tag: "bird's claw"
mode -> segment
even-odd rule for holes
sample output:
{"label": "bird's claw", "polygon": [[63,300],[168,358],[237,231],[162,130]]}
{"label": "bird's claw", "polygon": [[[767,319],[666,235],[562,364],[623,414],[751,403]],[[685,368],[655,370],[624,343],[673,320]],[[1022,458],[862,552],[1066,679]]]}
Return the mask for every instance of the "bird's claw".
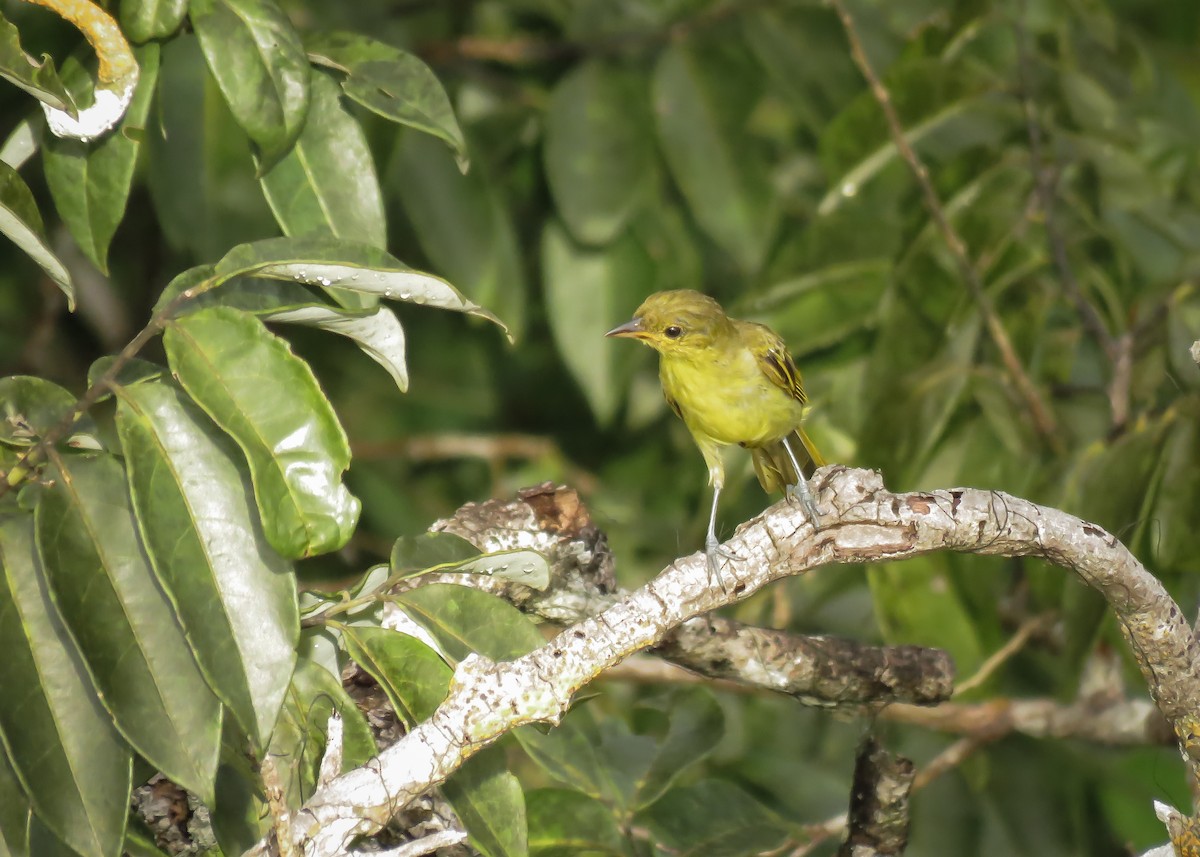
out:
{"label": "bird's claw", "polygon": [[787,486],[786,495],[789,501],[795,500],[800,502],[809,521],[815,530],[820,529],[819,515],[814,498],[804,478],[800,477],[798,482]]}
{"label": "bird's claw", "polygon": [[725,548],[714,538],[707,538],[705,544],[706,565],[710,582],[721,585],[722,591],[726,591],[724,583],[720,575],[719,560],[734,561],[741,559],[736,554]]}

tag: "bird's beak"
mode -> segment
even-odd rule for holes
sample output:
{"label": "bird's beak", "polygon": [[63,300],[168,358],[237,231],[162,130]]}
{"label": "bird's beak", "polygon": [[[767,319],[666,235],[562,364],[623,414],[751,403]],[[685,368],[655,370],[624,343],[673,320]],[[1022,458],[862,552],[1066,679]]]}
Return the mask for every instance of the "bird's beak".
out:
{"label": "bird's beak", "polygon": [[645,331],[640,317],[636,317],[631,320],[616,327],[606,333],[606,337],[644,338]]}

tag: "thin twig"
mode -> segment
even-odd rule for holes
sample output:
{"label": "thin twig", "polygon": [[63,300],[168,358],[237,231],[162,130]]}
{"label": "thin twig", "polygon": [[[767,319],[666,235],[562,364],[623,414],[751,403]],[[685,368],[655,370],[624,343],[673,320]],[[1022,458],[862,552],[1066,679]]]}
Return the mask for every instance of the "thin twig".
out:
{"label": "thin twig", "polygon": [[852,16],[842,0],[830,0],[831,5],[840,18],[849,43],[852,58],[866,80],[873,95],[883,112],[894,144],[919,185],[929,213],[956,262],[962,277],[979,308],[990,336],[1018,390],[1026,402],[1037,431],[1052,449],[1058,450],[1062,445],[1054,418],[1043,401],[1039,392],[1026,372],[971,260],[964,242],[948,219],[927,168],[910,145],[890,95],[868,59]]}
{"label": "thin twig", "polygon": [[1050,612],[1029,619],[1019,627],[1015,634],[999,649],[988,658],[978,669],[975,674],[961,682],[954,691],[954,696],[960,696],[982,685],[1008,660],[1025,646],[1032,636],[1048,626],[1054,617]]}
{"label": "thin twig", "polygon": [[65,437],[82,416],[92,407],[115,380],[120,372],[141,350],[152,338],[160,333],[172,315],[184,304],[224,281],[214,278],[182,291],[154,315],[146,325],[120,352],[105,371],[85,392],[76,402],[72,410],[34,445],[28,449],[0,482],[0,497],[25,480],[37,466],[46,458],[48,450]]}

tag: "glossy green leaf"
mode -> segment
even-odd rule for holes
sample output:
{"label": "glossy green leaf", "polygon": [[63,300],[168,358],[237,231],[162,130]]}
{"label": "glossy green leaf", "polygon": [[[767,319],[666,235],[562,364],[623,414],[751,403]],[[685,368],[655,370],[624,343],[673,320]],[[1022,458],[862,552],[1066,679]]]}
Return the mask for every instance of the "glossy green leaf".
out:
{"label": "glossy green leaf", "polygon": [[597,419],[602,425],[611,423],[621,400],[623,368],[629,365],[630,350],[613,347],[612,341],[604,339],[604,332],[629,319],[632,311],[653,288],[655,271],[644,251],[632,237],[622,238],[605,248],[591,250],[576,244],[555,221],[549,221],[543,233],[541,250],[543,285],[550,326],[560,353],[585,395]]}
{"label": "glossy green leaf", "polygon": [[725,781],[706,780],[694,785],[672,789],[643,816],[656,841],[678,854],[688,857],[740,857],[749,853],[767,852],[776,849],[790,832],[790,827],[783,818],[757,801],[741,787]]}
{"label": "glossy green leaf", "polygon": [[431,584],[397,594],[396,601],[406,614],[431,635],[445,654],[456,662],[475,651],[494,660],[513,660],[544,644],[545,640],[533,622],[509,603],[489,593],[453,584]]}
{"label": "glossy green leaf", "polygon": [[760,147],[745,133],[747,115],[758,96],[759,84],[757,71],[736,40],[723,38],[701,44],[695,39],[674,42],[661,54],[653,79],[654,114],[667,165],[702,230],[734,260],[742,273],[753,274],[761,267],[777,226],[778,206],[768,178],[768,164]]}
{"label": "glossy green leaf", "polygon": [[[441,278],[409,268],[386,252],[363,243],[322,236],[301,238],[276,238],[240,245],[232,249],[215,267],[214,275],[221,282],[240,276],[250,276],[312,285],[334,290],[354,292],[476,315],[504,326],[491,312],[464,297],[457,289]],[[159,302],[160,307],[173,290],[170,286]],[[185,289],[189,283],[182,281],[180,286]]]}
{"label": "glossy green leaf", "polygon": [[404,188],[400,199],[422,249],[431,264],[473,300],[494,310],[518,339],[524,331],[528,286],[511,214],[494,186],[478,169],[462,176],[449,152],[426,135],[406,133],[399,143],[389,169],[388,184]]}
{"label": "glossy green leaf", "polygon": [[586,244],[607,244],[621,232],[645,197],[654,177],[654,148],[648,99],[643,77],[617,65],[594,60],[583,62],[561,79],[552,93],[546,119],[544,157],[547,182],[561,216],[576,240]]}
{"label": "glossy green leaf", "polygon": [[208,308],[170,322],[163,337],[173,373],[191,396],[221,428],[232,435],[249,462],[257,500],[268,543],[287,558],[299,558],[336,550],[346,544],[357,522],[361,505],[342,484],[341,477],[351,458],[344,431],[306,363],[295,356],[285,342],[272,334],[255,317],[229,308]]}
{"label": "glossy green leaf", "polygon": [[[27,826],[30,809],[28,800],[3,749],[3,742],[0,740],[0,857],[29,857]],[[6,582],[0,588],[0,601],[8,601],[8,586]],[[0,607],[0,617],[5,616],[4,608]],[[0,553],[3,550],[2,536],[0,536]],[[9,616],[9,621],[16,621],[16,616]],[[3,576],[0,572],[0,582],[3,582]]]}
{"label": "glossy green leaf", "polygon": [[401,392],[408,391],[408,381],[404,330],[395,313],[388,307],[378,307],[369,315],[356,314],[326,306],[315,305],[269,313],[263,315],[264,321],[304,325],[340,335],[352,340],[370,357],[387,371]]}
{"label": "glossy green leaf", "polygon": [[310,796],[315,788],[317,775],[326,748],[328,720],[335,709],[343,720],[343,751],[341,773],[359,766],[377,753],[375,742],[367,722],[338,680],[324,668],[308,660],[300,659],[297,663],[279,720],[271,737],[269,752],[274,758],[289,760],[281,767],[288,805],[297,806]]}
{"label": "glossy green leaf", "polygon": [[312,81],[312,103],[304,130],[288,153],[261,177],[262,189],[281,228],[287,236],[330,235],[384,248],[387,242],[385,217],[379,183],[371,153],[361,127],[341,103],[338,87],[324,74],[316,73]]}
{"label": "glossy green leaf", "polygon": [[197,666],[184,635],[144,553],[127,491],[124,469],[114,457],[65,458],[54,470],[54,486],[44,493],[37,511],[37,544],[48,581],[57,603],[122,734],[139,753],[165,774],[193,792],[211,799],[219,746],[221,710]]}
{"label": "glossy green leaf", "polygon": [[[76,397],[63,388],[47,380],[32,376],[12,376],[0,379],[0,442],[23,447],[32,445],[63,421],[74,410]],[[86,438],[94,435],[96,429],[91,419],[84,416],[68,436],[68,444],[75,437],[75,445],[87,446]]]}
{"label": "glossy green leaf", "polygon": [[131,752],[116,731],[91,682],[85,666],[52,601],[35,553],[33,517],[0,518],[0,585],[0,645],[0,684],[8,689],[0,705],[0,736],[16,773],[42,820],[84,857],[118,857],[123,839],[131,784]]}
{"label": "glossy green leaf", "polygon": [[[148,44],[133,51],[139,67],[138,88],[119,126],[100,140],[90,143],[46,135],[43,160],[47,182],[57,209],[81,250],[103,272],[108,272],[107,257],[112,238],[125,213],[140,147],[140,136],[144,129],[156,88],[160,52],[158,44]],[[78,79],[91,86],[90,79],[80,65],[68,67],[79,72],[68,77],[73,86]]]}
{"label": "glossy green leaf", "polygon": [[266,745],[293,668],[298,630],[295,580],[289,565],[266,542],[254,502],[253,489],[238,448],[179,389],[169,382],[153,381],[115,388],[118,397],[117,424],[126,459],[133,501],[142,526],[147,553],[178,614],[207,681],[259,747]]}
{"label": "glossy green leaf", "polygon": [[6,163],[0,161],[0,231],[35,261],[67,297],[69,307],[73,312],[75,304],[74,286],[69,272],[50,247],[44,234],[42,221],[31,191],[15,170]]}
{"label": "glossy green leaf", "polygon": [[409,728],[427,719],[446,698],[453,672],[443,659],[424,643],[410,635],[378,627],[342,626],[342,635],[348,654],[381,685],[397,714]]}
{"label": "glossy green leaf", "polygon": [[182,24],[188,8],[188,0],[120,0],[118,18],[123,32],[133,43],[141,43],[156,39],[164,39],[176,33]]}
{"label": "glossy green leaf", "polygon": [[678,691],[671,705],[669,731],[657,748],[648,771],[638,785],[634,806],[639,809],[648,807],[661,797],[689,765],[706,757],[712,752],[724,734],[724,715],[714,696],[707,688],[699,687]]}
{"label": "glossy green leaf", "polygon": [[427,532],[412,536],[400,536],[393,545],[390,557],[391,574],[403,576],[413,576],[431,569],[456,566],[480,555],[481,551],[464,538],[451,533],[437,532]]}
{"label": "glossy green leaf", "polygon": [[468,832],[471,845],[486,857],[526,857],[529,853],[524,793],[518,780],[507,768],[505,748],[492,745],[473,756],[449,777],[441,788]]}
{"label": "glossy green leaf", "polygon": [[310,67],[299,37],[282,9],[272,0],[191,0],[188,12],[211,73],[238,123],[260,150],[259,170],[264,173],[289,151],[303,130],[309,110]]}
{"label": "glossy green leaf", "polygon": [[5,17],[0,14],[0,77],[17,86],[41,101],[57,109],[72,112],[76,107],[56,71],[53,60],[49,55],[44,55],[40,61],[27,54],[21,47],[19,30]]}
{"label": "glossy green leaf", "polygon": [[40,145],[40,141],[34,131],[34,122],[30,119],[25,119],[18,124],[0,146],[0,159],[17,171],[36,153]]}
{"label": "glossy green leaf", "polygon": [[[31,814],[28,827],[29,837],[29,843],[31,854],[40,857],[77,857],[77,852],[70,847],[45,824],[39,816]],[[126,856],[123,848],[122,857]]]}
{"label": "glossy green leaf", "polygon": [[305,42],[309,55],[315,63],[339,70],[348,76],[342,81],[342,89],[350,98],[385,118],[421,130],[442,140],[455,152],[461,170],[465,172],[468,164],[466,143],[442,84],[425,63],[413,54],[361,34],[346,32],[317,33]]}
{"label": "glossy green leaf", "polygon": [[541,788],[528,791],[525,797],[527,809],[530,853],[536,857],[576,857],[580,855],[624,855],[623,839],[611,810],[601,802],[577,791],[554,788]]}

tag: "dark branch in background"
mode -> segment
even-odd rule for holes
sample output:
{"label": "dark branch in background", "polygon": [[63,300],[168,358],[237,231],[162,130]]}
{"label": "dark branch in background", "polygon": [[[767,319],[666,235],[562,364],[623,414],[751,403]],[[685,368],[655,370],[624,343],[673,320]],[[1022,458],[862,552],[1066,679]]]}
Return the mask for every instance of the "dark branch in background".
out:
{"label": "dark branch in background", "polygon": [[883,857],[902,854],[907,846],[909,821],[909,797],[914,779],[914,767],[911,761],[886,751],[872,737],[868,737],[859,748],[855,765],[849,811],[847,836],[838,852],[838,857]]}
{"label": "dark branch in background", "polygon": [[990,336],[997,348],[1004,364],[1026,404],[1036,429],[1050,448],[1058,452],[1062,446],[1055,420],[1023,366],[983,284],[981,277],[970,259],[965,243],[951,224],[930,178],[928,170],[909,143],[889,93],[871,64],[865,52],[852,16],[841,0],[829,0],[840,18],[849,43],[852,58],[866,80],[873,95],[883,112],[894,144],[919,185],[928,211],[956,262],[962,277],[979,308]]}
{"label": "dark branch in background", "polygon": [[1030,71],[1033,62],[1028,47],[1028,34],[1024,21],[1024,2],[1018,4],[1018,13],[1014,23],[1017,58],[1018,87],[1026,124],[1031,166],[1037,197],[1040,205],[1046,239],[1059,280],[1066,294],[1074,305],[1084,327],[1105,353],[1112,369],[1108,392],[1111,410],[1113,431],[1120,431],[1128,421],[1132,378],[1133,338],[1129,332],[1117,338],[1110,331],[1096,308],[1084,293],[1070,262],[1065,238],[1059,227],[1056,214],[1057,183],[1061,172],[1058,166],[1044,157],[1042,128],[1038,117]]}

